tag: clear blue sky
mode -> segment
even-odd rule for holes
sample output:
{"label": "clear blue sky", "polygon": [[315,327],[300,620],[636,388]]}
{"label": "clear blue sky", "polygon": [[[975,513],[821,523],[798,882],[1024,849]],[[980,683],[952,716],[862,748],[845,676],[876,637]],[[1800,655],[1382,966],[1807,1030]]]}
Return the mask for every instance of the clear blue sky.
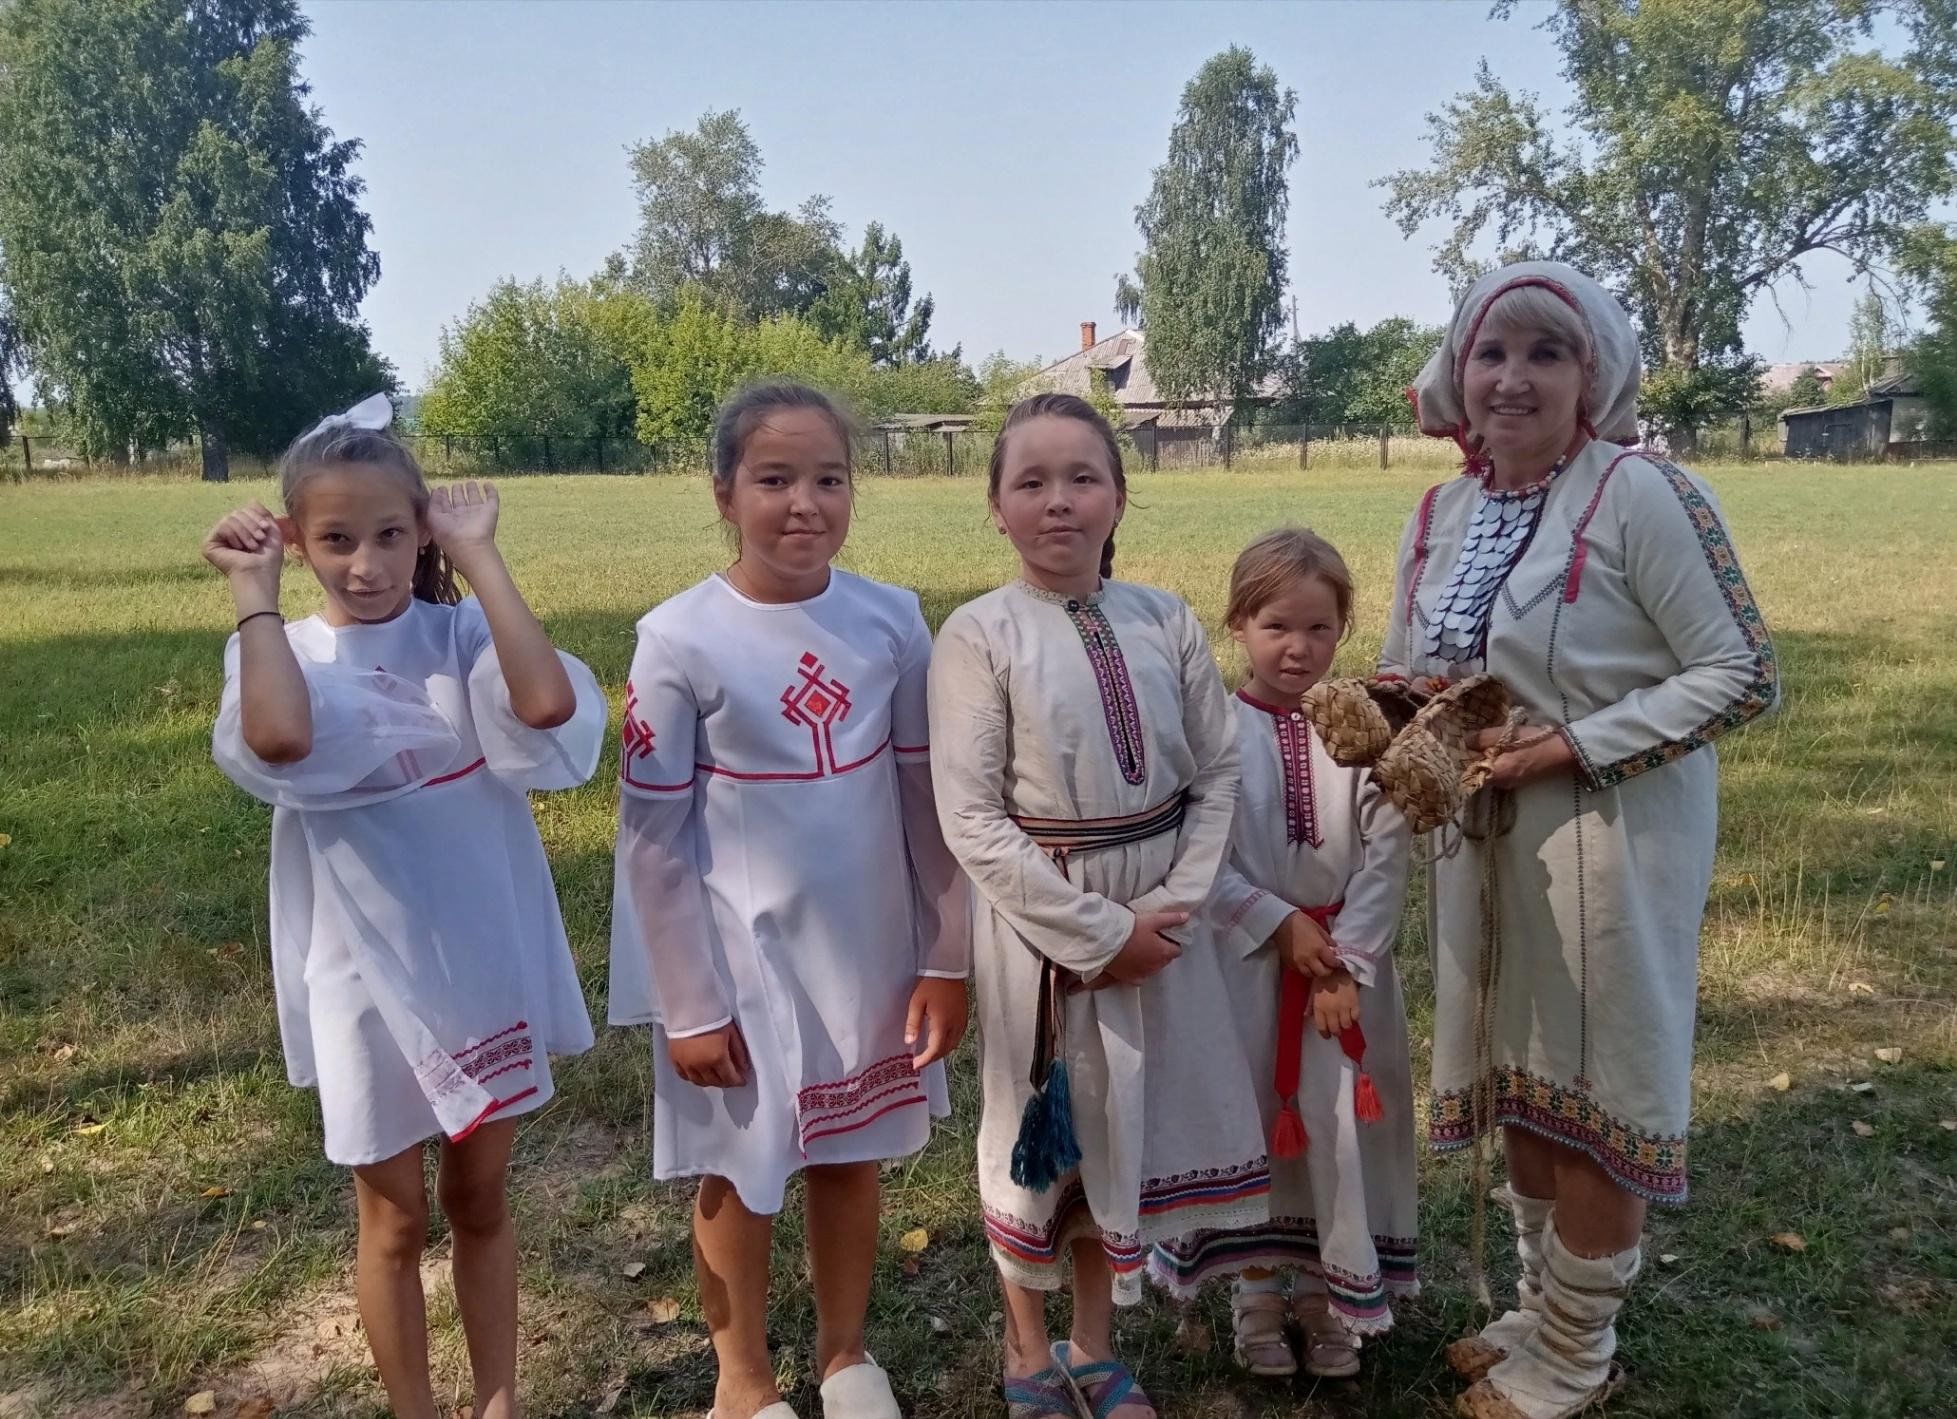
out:
{"label": "clear blue sky", "polygon": [[[1132,216],[1162,155],[1182,87],[1206,56],[1232,43],[1247,44],[1297,92],[1300,159],[1292,174],[1291,273],[1305,330],[1399,314],[1440,321],[1447,292],[1428,264],[1434,232],[1406,241],[1382,214],[1374,177],[1424,160],[1424,115],[1470,83],[1483,55],[1511,85],[1561,96],[1555,51],[1530,17],[1496,23],[1479,0],[1233,4],[830,3],[712,4],[311,0],[303,69],[334,132],[365,142],[361,164],[383,275],[364,305],[379,347],[418,388],[437,352],[438,332],[501,276],[586,275],[630,239],[637,223],[625,145],[690,125],[708,108],[739,108],[765,158],[764,197],[776,208],[825,192],[852,238],[873,218],[902,236],[917,288],[936,295],[935,343],[1051,359],[1073,347],[1082,319],[1111,331],[1113,274],[1131,267],[1137,240]],[[1748,323],[1749,346],[1772,361],[1837,355],[1855,293],[1844,262],[1822,257],[1813,266],[1814,292],[1782,291],[1788,325],[1763,301]]]}

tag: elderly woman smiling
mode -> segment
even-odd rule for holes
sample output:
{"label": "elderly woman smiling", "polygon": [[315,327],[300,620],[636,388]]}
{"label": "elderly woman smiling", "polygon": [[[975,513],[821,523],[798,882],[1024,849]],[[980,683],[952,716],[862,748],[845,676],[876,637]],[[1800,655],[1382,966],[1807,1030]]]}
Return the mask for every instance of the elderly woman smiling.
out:
{"label": "elderly woman smiling", "polygon": [[1551,1419],[1576,1413],[1616,1385],[1615,1320],[1638,1269],[1646,1202],[1683,1202],[1699,931],[1712,869],[1716,824],[1716,736],[1772,708],[1778,692],[1774,652],[1711,493],[1699,479],[1658,457],[1613,446],[1636,441],[1637,342],[1623,308],[1593,280],[1560,263],[1522,263],[1486,275],[1471,288],[1414,389],[1422,431],[1461,442],[1470,474],[1428,492],[1403,537],[1381,672],[1415,678],[1488,671],[1504,680],[1529,723],[1503,733],[1491,787],[1471,802],[1460,850],[1435,860],[1430,907],[1437,993],[1431,1143],[1457,1148],[1500,1126],[1522,1271],[1516,1307],[1449,1349],[1450,1364],[1475,1382],[1456,1407],[1474,1419]]}

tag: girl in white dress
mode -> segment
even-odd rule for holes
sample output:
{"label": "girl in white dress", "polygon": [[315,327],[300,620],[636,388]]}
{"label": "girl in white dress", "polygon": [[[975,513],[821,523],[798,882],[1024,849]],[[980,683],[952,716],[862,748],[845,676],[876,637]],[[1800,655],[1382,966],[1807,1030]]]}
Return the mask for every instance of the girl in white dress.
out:
{"label": "girl in white dress", "polygon": [[735,563],[642,617],[625,703],[609,1017],[613,1024],[653,1023],[655,1176],[700,1176],[693,1233],[701,1299],[719,1362],[714,1419],[790,1419],[775,1383],[765,1331],[772,1221],[791,1175],[804,1174],[822,1404],[831,1419],[897,1419],[888,1378],[865,1351],[864,1324],[879,1230],[879,1161],[917,1153],[949,1106],[942,1063],[964,1034],[970,949],[970,891],[939,833],[931,789],[925,689],[932,644],[916,595],[832,568],[849,528],[852,491],[848,428],[827,397],[797,385],[761,385],[739,394],[720,411],[714,442],[714,492],[721,515],[739,534]]}
{"label": "girl in white dress", "polygon": [[[390,406],[378,395],[299,438],[281,462],[282,518],[255,504],[227,515],[206,538],[203,555],[228,578],[239,620],[225,651],[226,681],[212,749],[233,782],[272,805],[270,942],[280,1024],[291,1082],[320,1090],[327,1157],[354,1170],[359,1221],[357,1275],[361,1316],[394,1414],[433,1419],[419,1262],[428,1221],[422,1143],[442,1138],[437,1194],[450,1228],[456,1296],[469,1344],[478,1417],[500,1419],[515,1414],[516,1250],[504,1188],[516,1117],[541,1107],[553,1093],[547,1055],[587,1050],[593,1038],[526,789],[574,787],[592,773],[605,731],[606,701],[587,668],[554,650],[511,579],[494,541],[499,504],[493,486],[466,483],[430,492],[410,453],[386,432]],[[280,562],[288,549],[311,568],[326,593],[323,611],[287,626],[278,614]],[[458,603],[457,570],[475,594]]]}
{"label": "girl in white dress", "polygon": [[[1283,1329],[1287,1308],[1297,1316],[1306,1339],[1305,1368],[1316,1376],[1344,1376],[1358,1371],[1358,1338],[1391,1328],[1390,1294],[1416,1295],[1416,1161],[1412,1079],[1404,1008],[1391,950],[1405,900],[1411,837],[1406,819],[1385,798],[1368,770],[1337,766],[1298,707],[1301,696],[1325,674],[1351,617],[1352,583],[1339,552],[1315,534],[1295,527],[1265,534],[1243,551],[1232,572],[1226,622],[1247,656],[1251,673],[1234,706],[1244,775],[1230,853],[1207,910],[1220,924],[1223,967],[1253,1058],[1272,1154],[1271,1221],[1260,1228],[1195,1232],[1159,1246],[1150,1261],[1154,1279],[1185,1299],[1213,1274],[1240,1272],[1232,1300],[1236,1358],[1251,1373],[1283,1377],[1299,1368]],[[1292,1273],[1288,1306],[1280,1272]]]}
{"label": "girl in white dress", "polygon": [[[1195,1228],[1244,1226],[1266,1220],[1267,1156],[1249,1065],[1203,906],[1227,851],[1238,773],[1235,727],[1205,632],[1185,603],[1163,591],[1110,580],[1113,530],[1125,506],[1125,482],[1113,431],[1082,399],[1047,393],[1013,408],[994,447],[990,475],[991,515],[1021,557],[1020,578],[954,611],[942,628],[931,672],[932,763],[944,835],[981,897],[974,947],[983,1098],[977,1171],[985,1226],[1005,1292],[1005,1394],[1013,1419],[1050,1419],[1090,1412],[1104,1419],[1142,1419],[1156,1412],[1111,1348],[1112,1303],[1137,1301],[1149,1243]],[[1049,1348],[1043,1304],[1072,1254],[1072,1336]]]}

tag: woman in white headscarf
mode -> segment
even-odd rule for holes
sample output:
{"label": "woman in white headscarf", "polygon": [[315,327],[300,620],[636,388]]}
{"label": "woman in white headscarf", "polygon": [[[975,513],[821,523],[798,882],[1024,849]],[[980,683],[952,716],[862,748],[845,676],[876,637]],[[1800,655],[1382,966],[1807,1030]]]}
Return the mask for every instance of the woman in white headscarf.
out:
{"label": "woman in white headscarf", "polygon": [[1449,1349],[1450,1364],[1476,1382],[1456,1407],[1474,1419],[1561,1419],[1593,1402],[1617,1383],[1615,1319],[1638,1269],[1646,1203],[1683,1201],[1699,932],[1716,843],[1716,736],[1772,708],[1779,695],[1774,652],[1711,493],[1699,479],[1654,454],[1635,452],[1638,348],[1623,307],[1590,277],[1558,263],[1528,262],[1491,272],[1472,286],[1414,389],[1422,431],[1458,441],[1467,457],[1466,475],[1429,491],[1405,531],[1381,672],[1413,679],[1493,672],[1526,712],[1527,725],[1488,736],[1502,744],[1491,786],[1470,803],[1460,849],[1434,862],[1430,912],[1437,995],[1430,1141],[1438,1150],[1465,1147],[1500,1127],[1522,1270],[1517,1307]]}

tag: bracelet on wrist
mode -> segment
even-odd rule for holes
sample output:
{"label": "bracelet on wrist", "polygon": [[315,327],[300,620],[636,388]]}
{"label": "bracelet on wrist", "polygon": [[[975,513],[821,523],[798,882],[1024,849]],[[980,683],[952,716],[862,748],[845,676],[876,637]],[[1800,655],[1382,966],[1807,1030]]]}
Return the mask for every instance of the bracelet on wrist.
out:
{"label": "bracelet on wrist", "polygon": [[283,623],[283,618],[280,611],[269,609],[252,612],[240,617],[236,623],[236,629],[240,630],[248,622],[261,617],[276,617]]}

